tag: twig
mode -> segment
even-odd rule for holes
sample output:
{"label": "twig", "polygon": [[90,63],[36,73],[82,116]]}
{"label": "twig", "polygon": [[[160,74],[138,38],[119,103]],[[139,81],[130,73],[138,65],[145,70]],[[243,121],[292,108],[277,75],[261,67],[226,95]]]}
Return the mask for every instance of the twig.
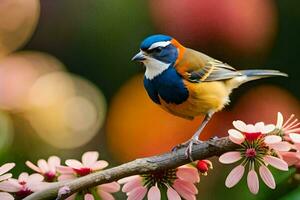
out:
{"label": "twig", "polygon": [[[105,183],[107,183],[118,180],[122,178],[127,177],[133,175],[147,173],[154,171],[175,168],[182,165],[186,164],[191,161],[185,157],[185,148],[181,148],[176,151],[156,156],[138,159],[118,166],[91,174],[71,181],[55,183],[45,189],[32,194],[23,200],[54,200],[52,199],[60,200],[64,199],[76,192],[85,189]],[[213,139],[193,146],[192,156],[195,160],[199,160],[222,154],[222,153],[236,149],[237,147],[234,143],[230,142],[228,138],[224,137],[225,138]],[[69,188],[70,192],[58,196],[58,190],[62,187]]]}

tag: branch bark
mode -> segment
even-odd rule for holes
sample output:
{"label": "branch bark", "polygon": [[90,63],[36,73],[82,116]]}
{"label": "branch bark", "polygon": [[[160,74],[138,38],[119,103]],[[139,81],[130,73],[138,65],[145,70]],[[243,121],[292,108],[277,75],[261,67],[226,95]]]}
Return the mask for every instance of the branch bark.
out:
{"label": "branch bark", "polygon": [[[71,181],[54,183],[50,186],[43,190],[34,193],[24,199],[25,200],[61,200],[66,198],[72,194],[78,191],[96,186],[102,184],[112,182],[128,176],[147,173],[159,170],[174,168],[191,162],[186,158],[185,153],[185,148],[183,147],[176,151],[156,156],[144,158],[137,159],[133,161],[111,168],[88,175]],[[218,156],[223,153],[236,149],[238,146],[232,143],[227,137],[210,140],[193,146],[192,157],[196,160],[200,160],[208,158],[214,156]],[[66,185],[71,190],[68,193],[58,196],[58,190]]]}

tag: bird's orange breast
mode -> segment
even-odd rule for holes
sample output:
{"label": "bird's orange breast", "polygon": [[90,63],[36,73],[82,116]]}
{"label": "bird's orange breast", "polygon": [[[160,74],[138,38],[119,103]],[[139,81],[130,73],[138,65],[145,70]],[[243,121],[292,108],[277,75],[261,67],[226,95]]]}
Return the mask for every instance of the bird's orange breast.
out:
{"label": "bird's orange breast", "polygon": [[205,114],[209,112],[215,112],[221,110],[229,101],[228,97],[231,91],[229,91],[227,87],[225,82],[217,81],[213,82],[209,82],[193,83],[184,80],[184,83],[189,92],[189,96],[187,100],[181,104],[177,104],[167,103],[161,98],[160,99],[162,107],[169,112],[180,117],[191,119],[197,116]]}

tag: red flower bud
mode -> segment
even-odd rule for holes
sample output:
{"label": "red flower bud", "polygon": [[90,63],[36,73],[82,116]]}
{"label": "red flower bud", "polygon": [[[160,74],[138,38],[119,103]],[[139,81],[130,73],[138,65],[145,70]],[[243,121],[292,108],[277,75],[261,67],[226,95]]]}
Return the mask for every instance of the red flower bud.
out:
{"label": "red flower bud", "polygon": [[200,173],[204,174],[206,175],[208,171],[208,170],[213,168],[212,165],[212,163],[208,160],[199,160],[196,165],[196,167]]}

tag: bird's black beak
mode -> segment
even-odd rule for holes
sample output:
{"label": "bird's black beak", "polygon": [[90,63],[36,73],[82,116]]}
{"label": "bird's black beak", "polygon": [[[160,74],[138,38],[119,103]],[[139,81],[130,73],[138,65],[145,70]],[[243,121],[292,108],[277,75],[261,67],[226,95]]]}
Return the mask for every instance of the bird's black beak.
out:
{"label": "bird's black beak", "polygon": [[142,51],[141,51],[135,55],[131,60],[133,61],[140,62],[144,61],[146,58]]}

